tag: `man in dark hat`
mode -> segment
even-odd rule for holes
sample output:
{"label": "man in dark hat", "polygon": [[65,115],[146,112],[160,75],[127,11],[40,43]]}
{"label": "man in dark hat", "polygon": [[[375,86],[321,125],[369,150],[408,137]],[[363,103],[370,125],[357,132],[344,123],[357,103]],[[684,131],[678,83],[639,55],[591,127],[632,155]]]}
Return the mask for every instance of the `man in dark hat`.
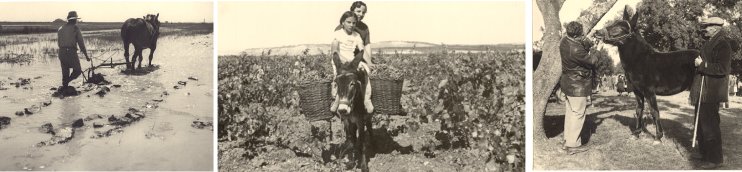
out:
{"label": "man in dark hat", "polygon": [[[74,87],[70,87],[69,84],[72,80],[76,79],[82,72],[77,51],[78,45],[80,49],[85,56],[87,61],[90,61],[85,46],[82,34],[80,28],[76,24],[78,19],[80,19],[75,11],[70,11],[67,16],[68,22],[60,27],[57,32],[58,36],[58,45],[59,49],[58,53],[62,71],[62,86],[59,91],[62,93],[74,91]],[[72,67],[72,73],[68,70]]]}
{"label": "man in dark hat", "polygon": [[708,40],[702,47],[700,56],[694,61],[698,71],[694,79],[693,87],[691,87],[690,98],[698,115],[697,127],[698,152],[692,158],[702,160],[701,168],[706,169],[714,169],[720,167],[723,161],[719,110],[720,102],[728,101],[727,88],[727,77],[731,70],[731,48],[727,34],[723,29],[724,20],[718,17],[712,17],[701,21],[704,33],[704,38]]}

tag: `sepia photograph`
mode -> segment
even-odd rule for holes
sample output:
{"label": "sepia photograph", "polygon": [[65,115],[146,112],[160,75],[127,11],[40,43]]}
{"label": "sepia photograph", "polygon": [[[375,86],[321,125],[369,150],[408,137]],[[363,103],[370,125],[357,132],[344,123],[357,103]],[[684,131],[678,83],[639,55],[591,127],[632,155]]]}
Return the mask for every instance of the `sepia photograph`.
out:
{"label": "sepia photograph", "polygon": [[218,2],[218,171],[521,171],[525,171],[525,69],[526,3],[521,1],[475,2],[392,2],[370,1],[324,2]]}
{"label": "sepia photograph", "polygon": [[742,94],[739,77],[742,72],[742,54],[739,50],[742,36],[742,2],[725,0],[597,0],[593,1],[563,0],[533,0],[533,70],[533,123],[533,170],[742,170],[742,153],[739,148],[742,141],[739,124],[742,120],[738,115],[742,110]]}
{"label": "sepia photograph", "polygon": [[214,94],[214,70],[213,1],[194,2],[92,2],[19,2],[0,2],[0,107],[0,171],[191,171],[209,171],[214,169]]}

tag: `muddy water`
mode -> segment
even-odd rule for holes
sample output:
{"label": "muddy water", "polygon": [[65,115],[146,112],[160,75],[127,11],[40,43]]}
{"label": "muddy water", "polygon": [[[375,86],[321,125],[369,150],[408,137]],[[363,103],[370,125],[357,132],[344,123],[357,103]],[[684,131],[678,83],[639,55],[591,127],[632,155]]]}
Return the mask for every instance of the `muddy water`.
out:
{"label": "muddy water", "polygon": [[[44,55],[40,52],[29,64],[0,64],[0,80],[8,90],[0,90],[0,116],[12,117],[10,126],[0,130],[0,170],[212,170],[213,131],[206,129],[197,129],[190,126],[193,120],[212,121],[213,104],[212,65],[212,34],[188,36],[170,36],[159,39],[153,63],[160,68],[144,75],[125,75],[120,72],[126,66],[118,66],[114,68],[99,68],[94,71],[104,74],[106,79],[122,87],[112,87],[110,92],[103,97],[93,94],[98,91],[84,91],[80,96],[62,98],[52,98],[50,88],[61,86],[60,64],[56,56]],[[70,126],[73,121],[95,113],[105,116],[125,114],[130,107],[145,111],[145,118],[126,127],[108,137],[92,138],[97,129],[87,122],[83,128],[76,130],[74,138],[67,143],[48,146],[34,146],[40,142],[48,140],[53,136],[38,131],[39,126],[49,122],[56,128]],[[49,45],[56,45],[50,39],[32,43],[14,45],[6,50],[29,51],[28,49],[41,49]],[[48,101],[52,101],[51,105],[42,108],[39,112],[29,116],[16,117],[15,112],[35,105],[39,106]],[[123,54],[96,52],[93,62],[97,64],[111,56],[115,62],[123,61]],[[121,44],[92,44],[90,49],[120,49]],[[30,85],[17,87],[7,84],[15,81],[19,78],[32,78]],[[82,86],[82,76],[69,85],[78,87],[78,91],[89,89],[99,89],[95,86]],[[90,63],[81,58],[81,64],[84,70],[90,66]],[[187,81],[186,85],[179,89],[173,88],[180,81]],[[192,76],[199,80],[188,80]],[[144,55],[150,52],[146,49]],[[145,55],[145,65],[148,60]]]}

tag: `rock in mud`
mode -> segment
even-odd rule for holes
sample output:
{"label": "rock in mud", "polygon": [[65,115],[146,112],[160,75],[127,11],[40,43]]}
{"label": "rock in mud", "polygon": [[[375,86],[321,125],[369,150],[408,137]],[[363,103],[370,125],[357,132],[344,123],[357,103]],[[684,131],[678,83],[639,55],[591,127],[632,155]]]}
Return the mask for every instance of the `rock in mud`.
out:
{"label": "rock in mud", "polygon": [[84,123],[82,118],[76,120],[72,123],[72,127],[75,128],[80,128],[84,126]]}
{"label": "rock in mud", "polygon": [[157,108],[159,107],[157,103],[154,103],[146,102],[145,106],[143,107],[151,109]]}
{"label": "rock in mud", "polygon": [[130,108],[130,112],[122,116],[117,116],[111,115],[108,119],[110,125],[123,126],[128,125],[139,120],[144,117],[144,114],[140,111],[136,109],[132,108]]}
{"label": "rock in mud", "polygon": [[119,88],[123,85],[117,84],[113,84],[115,85],[111,85],[116,88]]}
{"label": "rock in mud", "polygon": [[53,127],[51,123],[45,123],[47,124],[43,124],[39,129],[40,132],[45,133],[53,133]]}
{"label": "rock in mud", "polygon": [[185,81],[178,81],[178,84],[181,85],[186,86],[187,82]]}
{"label": "rock in mud", "polygon": [[198,81],[198,78],[193,76],[188,77],[189,81],[190,80]]}
{"label": "rock in mud", "polygon": [[180,89],[181,87],[177,85],[172,88],[176,89]]}
{"label": "rock in mud", "polygon": [[98,92],[94,93],[97,95],[101,97],[104,97],[109,91],[110,93],[110,88],[108,87],[101,87]]}
{"label": "rock in mud", "polygon": [[93,128],[101,128],[105,125],[97,122],[93,122]]}
{"label": "rock in mud", "polygon": [[19,116],[23,116],[25,114],[24,111],[18,111],[14,113],[16,114],[15,115]]}
{"label": "rock in mud", "polygon": [[122,128],[120,127],[114,127],[114,128],[102,131],[95,131],[93,136],[90,137],[93,138],[97,138],[108,137],[115,133],[120,133],[124,131],[120,129]]}
{"label": "rock in mud", "polygon": [[41,108],[35,105],[32,105],[32,106],[28,108],[24,108],[24,111],[25,115],[31,115],[37,113],[41,110]]}
{"label": "rock in mud", "polygon": [[15,85],[16,88],[23,86],[29,85],[30,84],[30,80],[32,79],[29,78],[18,78],[18,81],[13,83],[10,83],[10,85]]}
{"label": "rock in mud", "polygon": [[6,128],[10,125],[11,119],[10,117],[0,116],[0,129]]}
{"label": "rock in mud", "polygon": [[38,147],[45,146],[49,146],[57,144],[62,144],[67,142],[73,138],[75,133],[74,129],[70,127],[67,127],[59,129],[53,131],[53,135],[51,139],[46,141],[41,142],[36,145]]}
{"label": "rock in mud", "polygon": [[169,94],[167,91],[163,91],[162,95],[160,96],[168,96]]}
{"label": "rock in mud", "polygon": [[135,108],[129,108],[128,111],[128,113],[141,113],[141,111]]}
{"label": "rock in mud", "polygon": [[50,100],[46,100],[48,101],[42,102],[42,106],[45,107],[46,107],[52,104],[52,101]]}
{"label": "rock in mud", "polygon": [[121,126],[130,124],[132,122],[131,119],[124,117],[117,117],[113,115],[111,115],[108,119],[110,125],[114,125]]}
{"label": "rock in mud", "polygon": [[85,121],[89,121],[99,119],[103,119],[103,116],[99,114],[92,114],[88,116],[83,119]]}
{"label": "rock in mud", "polygon": [[206,129],[213,130],[213,125],[211,121],[205,121],[207,122],[197,120],[196,121],[192,121],[194,122],[190,125],[193,127],[199,129]]}

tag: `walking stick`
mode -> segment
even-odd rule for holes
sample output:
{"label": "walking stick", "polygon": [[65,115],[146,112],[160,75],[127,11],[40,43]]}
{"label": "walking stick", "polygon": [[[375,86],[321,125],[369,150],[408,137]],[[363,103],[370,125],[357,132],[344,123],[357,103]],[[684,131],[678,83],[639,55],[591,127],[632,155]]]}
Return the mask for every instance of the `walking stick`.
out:
{"label": "walking stick", "polygon": [[704,82],[705,76],[702,75],[701,86],[699,93],[698,101],[696,111],[696,116],[694,125],[694,129],[692,143],[692,147],[694,147],[695,149],[697,134],[697,130],[699,117],[700,111],[700,107],[702,96],[702,94],[704,86]]}

